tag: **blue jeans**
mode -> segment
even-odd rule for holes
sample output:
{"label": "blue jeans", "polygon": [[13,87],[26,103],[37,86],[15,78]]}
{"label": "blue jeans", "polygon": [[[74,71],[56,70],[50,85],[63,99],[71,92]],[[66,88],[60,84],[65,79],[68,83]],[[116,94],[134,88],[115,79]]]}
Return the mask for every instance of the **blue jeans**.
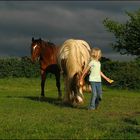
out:
{"label": "blue jeans", "polygon": [[102,95],[102,87],[101,82],[90,82],[91,84],[92,91],[91,95],[91,99],[89,109],[96,109],[98,107],[99,103],[100,99],[101,101]]}

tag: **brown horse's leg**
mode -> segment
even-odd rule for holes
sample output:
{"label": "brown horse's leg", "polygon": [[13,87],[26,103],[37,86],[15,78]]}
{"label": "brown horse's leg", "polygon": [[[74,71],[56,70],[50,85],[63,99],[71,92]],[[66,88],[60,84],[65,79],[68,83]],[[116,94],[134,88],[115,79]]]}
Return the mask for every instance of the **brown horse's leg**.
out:
{"label": "brown horse's leg", "polygon": [[44,88],[46,77],[46,71],[42,70],[41,71],[41,96],[44,97],[45,96],[44,93]]}
{"label": "brown horse's leg", "polygon": [[61,99],[62,97],[61,87],[60,82],[60,71],[58,71],[55,75],[56,80],[56,84],[58,91],[58,98]]}

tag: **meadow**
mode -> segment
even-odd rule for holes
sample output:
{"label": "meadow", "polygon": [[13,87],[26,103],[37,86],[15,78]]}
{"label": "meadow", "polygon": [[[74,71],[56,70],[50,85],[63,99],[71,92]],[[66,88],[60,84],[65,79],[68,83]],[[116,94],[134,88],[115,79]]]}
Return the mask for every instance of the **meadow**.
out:
{"label": "meadow", "polygon": [[[103,86],[103,99],[100,103],[99,108],[95,111],[88,111],[87,108],[90,98],[90,93],[85,93],[85,103],[76,107],[69,106],[64,104],[59,100],[57,100],[57,91],[54,79],[49,79],[46,84],[45,93],[46,97],[44,99],[40,98],[40,78],[4,78],[0,80],[0,139],[140,139],[140,91],[132,91],[116,89],[108,88],[110,87]],[[62,91],[64,94],[63,88],[64,88],[62,84]]]}

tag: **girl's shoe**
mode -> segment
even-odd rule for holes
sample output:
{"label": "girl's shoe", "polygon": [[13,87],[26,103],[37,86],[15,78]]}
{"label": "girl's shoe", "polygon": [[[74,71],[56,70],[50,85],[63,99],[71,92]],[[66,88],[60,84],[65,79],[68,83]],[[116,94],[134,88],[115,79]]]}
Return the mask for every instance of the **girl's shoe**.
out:
{"label": "girl's shoe", "polygon": [[88,110],[90,111],[94,111],[96,109],[94,108],[90,108],[89,106]]}

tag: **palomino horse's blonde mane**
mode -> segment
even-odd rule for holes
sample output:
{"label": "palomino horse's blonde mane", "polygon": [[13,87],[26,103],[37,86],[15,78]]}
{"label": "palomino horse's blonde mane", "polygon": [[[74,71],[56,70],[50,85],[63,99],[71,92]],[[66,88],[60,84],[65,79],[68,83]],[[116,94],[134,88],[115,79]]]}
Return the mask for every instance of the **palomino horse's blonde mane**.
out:
{"label": "palomino horse's blonde mane", "polygon": [[84,69],[87,65],[89,61],[90,55],[90,47],[88,43],[86,41],[82,40],[69,39],[65,41],[61,47],[59,53],[58,61],[61,68],[61,60],[63,59],[67,60],[66,62],[66,66],[68,70],[67,73],[68,71],[68,76],[69,78],[73,77],[75,73],[80,72],[82,72],[82,66]]}

